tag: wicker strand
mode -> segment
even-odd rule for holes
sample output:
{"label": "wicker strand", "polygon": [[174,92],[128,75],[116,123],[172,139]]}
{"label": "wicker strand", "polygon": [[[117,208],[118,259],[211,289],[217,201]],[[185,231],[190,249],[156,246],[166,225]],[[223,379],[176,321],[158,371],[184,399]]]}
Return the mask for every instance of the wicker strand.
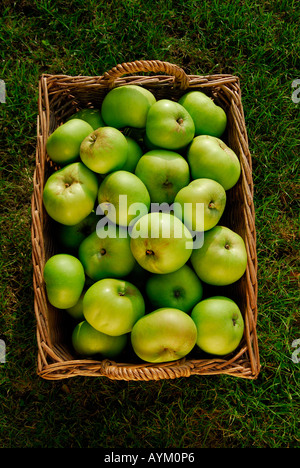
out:
{"label": "wicker strand", "polygon": [[110,71],[105,72],[103,76],[104,80],[107,80],[108,88],[112,88],[115,84],[115,80],[125,74],[130,74],[142,72],[161,72],[175,77],[174,84],[183,90],[187,89],[189,84],[189,80],[183,69],[175,65],[168,62],[162,62],[158,60],[152,60],[150,61],[142,60],[133,62],[119,64],[111,69]]}

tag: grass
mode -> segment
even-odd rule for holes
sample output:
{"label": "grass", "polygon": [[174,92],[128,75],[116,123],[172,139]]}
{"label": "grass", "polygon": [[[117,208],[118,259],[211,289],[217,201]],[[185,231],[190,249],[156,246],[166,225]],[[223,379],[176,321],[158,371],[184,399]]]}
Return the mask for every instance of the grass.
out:
{"label": "grass", "polygon": [[[0,78],[6,82],[6,103],[0,103],[1,239],[0,336],[6,343],[6,364],[0,364],[0,448],[95,448],[192,448],[300,448],[299,364],[292,361],[293,341],[299,338],[299,136],[300,132],[299,105],[292,101],[292,81],[299,77],[299,10],[294,0],[277,2],[248,0],[227,2],[211,1],[132,0],[115,2],[99,0],[22,0],[18,1],[2,0],[0,24]],[[35,156],[38,80],[41,73],[98,75],[118,64],[136,59],[158,59],[176,63],[192,74],[230,73],[240,76],[245,116],[253,162],[259,271],[259,308],[258,335],[262,369],[257,381],[246,381],[227,376],[182,378],[174,381],[144,382],[122,382],[80,377],[58,382],[47,382],[36,376],[36,342],[33,303],[30,226],[30,203]]]}

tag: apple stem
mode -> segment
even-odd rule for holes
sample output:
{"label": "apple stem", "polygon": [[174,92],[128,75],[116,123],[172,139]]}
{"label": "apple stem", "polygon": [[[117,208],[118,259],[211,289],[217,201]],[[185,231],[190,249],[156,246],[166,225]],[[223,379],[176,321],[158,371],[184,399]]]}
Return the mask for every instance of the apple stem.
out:
{"label": "apple stem", "polygon": [[184,121],[183,118],[179,118],[177,121],[178,124],[181,125],[182,125]]}
{"label": "apple stem", "polygon": [[146,250],[146,255],[154,255],[154,251],[152,250]]}
{"label": "apple stem", "polygon": [[215,207],[215,205],[213,201],[211,201],[208,206],[209,206],[210,209],[214,209]]}
{"label": "apple stem", "polygon": [[168,181],[168,178],[163,184],[164,187],[169,187],[167,188],[172,187],[172,183]]}
{"label": "apple stem", "polygon": [[226,243],[225,245],[225,249],[229,250],[230,248],[229,244]]}
{"label": "apple stem", "polygon": [[100,252],[101,256],[105,255],[106,254],[106,250],[105,249],[101,249]]}

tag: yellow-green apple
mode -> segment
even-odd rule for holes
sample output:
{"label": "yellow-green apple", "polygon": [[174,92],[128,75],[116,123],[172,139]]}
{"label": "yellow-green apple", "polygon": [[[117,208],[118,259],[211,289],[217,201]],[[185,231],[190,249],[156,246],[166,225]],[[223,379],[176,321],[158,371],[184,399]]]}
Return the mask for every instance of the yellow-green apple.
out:
{"label": "yellow-green apple", "polygon": [[188,92],[181,97],[178,102],[190,113],[195,125],[195,136],[200,135],[210,135],[218,137],[222,136],[226,128],[227,122],[227,116],[223,108],[215,103],[211,98],[201,91],[194,90]]}
{"label": "yellow-green apple", "polygon": [[110,173],[106,176],[100,185],[98,193],[98,202],[103,212],[109,220],[122,226],[127,226],[134,220],[138,218],[137,212],[139,212],[141,216],[149,211],[150,207],[150,195],[145,185],[140,178],[130,172],[121,170]]}
{"label": "yellow-green apple", "polygon": [[233,187],[237,182],[240,176],[241,168],[239,160],[235,152],[219,138],[207,135],[201,135],[194,138],[187,150],[187,158],[191,171],[192,179],[205,178],[209,178],[218,182],[227,190]]}
{"label": "yellow-green apple", "polygon": [[137,320],[145,315],[145,302],[141,293],[137,287],[128,281],[112,278],[105,278],[93,284],[86,292],[83,301],[83,310],[86,321],[97,330],[112,336],[119,336],[131,332],[133,326]]}
{"label": "yellow-green apple", "polygon": [[129,136],[125,135],[126,141],[127,139],[128,149],[127,160],[122,168],[122,170],[127,171],[134,173],[135,171],[136,166],[139,160],[143,154],[143,151],[141,147],[137,141],[133,138]]}
{"label": "yellow-green apple", "polygon": [[180,219],[169,213],[157,212],[152,212],[141,217],[134,225],[130,233],[131,239],[131,250],[137,262],[145,269],[153,273],[163,274],[170,273],[179,269],[187,262],[191,255],[193,247],[193,239],[190,232]]}
{"label": "yellow-green apple", "polygon": [[196,325],[197,329],[197,346],[202,350],[207,353],[215,355],[226,355],[234,351],[238,346],[243,336],[244,328],[244,320],[238,305],[230,298],[222,296],[213,296],[199,302],[193,309],[191,313],[191,317]]}
{"label": "yellow-green apple", "polygon": [[92,327],[85,319],[76,325],[72,333],[72,341],[73,347],[77,354],[84,356],[90,356],[92,357],[99,354],[101,357],[108,358],[113,358],[118,356],[124,349],[128,340],[128,335],[126,334],[118,336],[111,336],[101,332]]}
{"label": "yellow-green apple", "polygon": [[76,225],[68,226],[60,223],[56,223],[55,230],[55,236],[61,249],[63,249],[65,253],[70,253],[77,254],[79,246],[84,239],[89,235],[96,230],[97,223],[99,218],[93,209],[90,214]]}
{"label": "yellow-green apple", "polygon": [[68,120],[76,119],[80,119],[85,121],[89,123],[93,129],[94,130],[95,130],[101,127],[105,126],[105,124],[102,118],[101,113],[99,109],[91,108],[85,108],[78,111],[71,116]]}
{"label": "yellow-green apple", "polygon": [[192,351],[196,343],[197,335],[197,331],[195,323],[189,315],[181,310],[173,308],[160,308],[145,315],[136,322],[131,332],[131,341],[132,347],[136,355],[141,359],[148,362],[155,363],[174,361],[182,358]]}
{"label": "yellow-green apple", "polygon": [[175,198],[174,209],[174,214],[179,217],[190,230],[195,231],[207,231],[216,225],[219,221],[225,209],[226,203],[226,192],[222,185],[211,179],[202,178],[191,181],[187,186],[182,188],[177,194]]}
{"label": "yellow-green apple", "polygon": [[79,299],[75,305],[70,307],[66,308],[66,312],[77,322],[84,320],[83,309],[83,298],[86,290],[85,287],[84,288],[79,298]]}
{"label": "yellow-green apple", "polygon": [[44,267],[44,278],[48,300],[55,307],[61,309],[66,309],[75,305],[78,301],[83,290],[85,282],[85,276],[84,269],[79,259],[72,255],[68,254],[55,254],[48,259]]}
{"label": "yellow-green apple", "polygon": [[149,191],[150,197],[152,203],[167,203],[172,204],[178,191],[190,182],[190,172],[188,163],[181,155],[175,152],[162,149],[157,149],[145,153],[140,159],[136,167],[135,173],[144,183]]}
{"label": "yellow-green apple", "polygon": [[80,153],[80,146],[82,142],[93,130],[92,126],[86,121],[79,119],[72,119],[57,127],[54,131],[48,138],[46,144],[46,150],[50,159],[54,162],[62,166],[74,162],[79,159]]}
{"label": "yellow-green apple", "polygon": [[204,233],[204,239],[203,246],[198,249],[194,249],[191,258],[192,265],[199,278],[206,283],[217,286],[225,286],[233,283],[240,279],[245,272],[247,264],[247,252],[243,238],[239,234],[224,226],[218,225]]}
{"label": "yellow-green apple", "polygon": [[125,127],[145,128],[147,115],[150,108],[156,101],[156,99],[152,92],[141,86],[133,85],[124,85],[110,90],[104,98],[101,108],[101,114],[106,125],[121,129]]}
{"label": "yellow-green apple", "polygon": [[81,162],[74,162],[56,171],[50,175],[45,184],[43,192],[43,202],[46,210],[50,217],[61,224],[70,225],[75,225],[79,223],[91,213],[94,207],[98,192],[98,180],[96,175]]}
{"label": "yellow-green apple", "polygon": [[83,240],[78,249],[78,256],[84,268],[86,275],[94,281],[109,277],[118,278],[124,277],[131,272],[135,264],[135,260],[131,251],[130,244],[130,238],[127,229],[111,224],[97,227],[96,231],[91,234]]}
{"label": "yellow-green apple", "polygon": [[80,148],[80,157],[83,163],[91,170],[99,174],[107,174],[108,172],[115,171],[122,168],[126,162],[128,151],[128,145],[125,136],[116,128],[105,126],[106,127],[101,127],[95,130],[86,137],[82,142]]}
{"label": "yellow-green apple", "polygon": [[170,150],[178,150],[185,147],[193,140],[195,132],[195,128],[193,120],[187,110],[180,103],[167,99],[161,99],[152,105],[148,113],[146,125],[146,134],[149,142],[159,147]]}
{"label": "yellow-green apple", "polygon": [[[146,131],[143,136],[143,146],[145,149],[145,153],[149,151],[156,150],[160,150],[164,149],[159,146],[152,144],[149,140],[147,136]],[[185,158],[186,158],[186,150],[187,152],[188,145],[181,148],[179,148],[175,150],[165,150],[168,151],[174,151],[178,154],[179,154]]]}
{"label": "yellow-green apple", "polygon": [[152,305],[156,308],[169,307],[182,310],[187,313],[191,311],[194,306],[202,299],[203,293],[203,287],[201,281],[193,270],[186,264],[176,271],[168,274],[160,275],[152,274],[146,282],[146,293]]}

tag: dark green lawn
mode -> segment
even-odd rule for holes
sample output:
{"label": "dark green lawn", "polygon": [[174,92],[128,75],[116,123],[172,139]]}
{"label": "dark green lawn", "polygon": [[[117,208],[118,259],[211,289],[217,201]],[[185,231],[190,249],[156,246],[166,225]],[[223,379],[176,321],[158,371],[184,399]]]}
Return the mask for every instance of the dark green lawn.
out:
{"label": "dark green lawn", "polygon": [[[292,101],[292,81],[300,77],[299,60],[299,5],[295,0],[267,1],[204,1],[139,0],[117,1],[89,0],[22,0],[18,1],[2,0],[0,8],[0,78],[6,82],[6,102],[0,104],[1,220],[0,338],[6,343],[6,363],[0,365],[0,447],[85,448],[99,447],[110,448],[224,448],[300,448],[299,362],[292,361],[293,342],[300,337],[299,290],[299,165],[300,105]],[[229,73],[240,77],[244,110],[253,162],[259,271],[258,334],[262,370],[257,381],[248,381],[227,376],[183,378],[171,381],[147,382],[130,382],[80,377],[56,382],[45,381],[36,376],[37,351],[33,302],[30,228],[31,224],[30,206],[35,158],[38,81],[42,73],[77,75],[101,75],[118,63],[132,61],[137,59],[157,59],[176,63],[189,74]]]}

